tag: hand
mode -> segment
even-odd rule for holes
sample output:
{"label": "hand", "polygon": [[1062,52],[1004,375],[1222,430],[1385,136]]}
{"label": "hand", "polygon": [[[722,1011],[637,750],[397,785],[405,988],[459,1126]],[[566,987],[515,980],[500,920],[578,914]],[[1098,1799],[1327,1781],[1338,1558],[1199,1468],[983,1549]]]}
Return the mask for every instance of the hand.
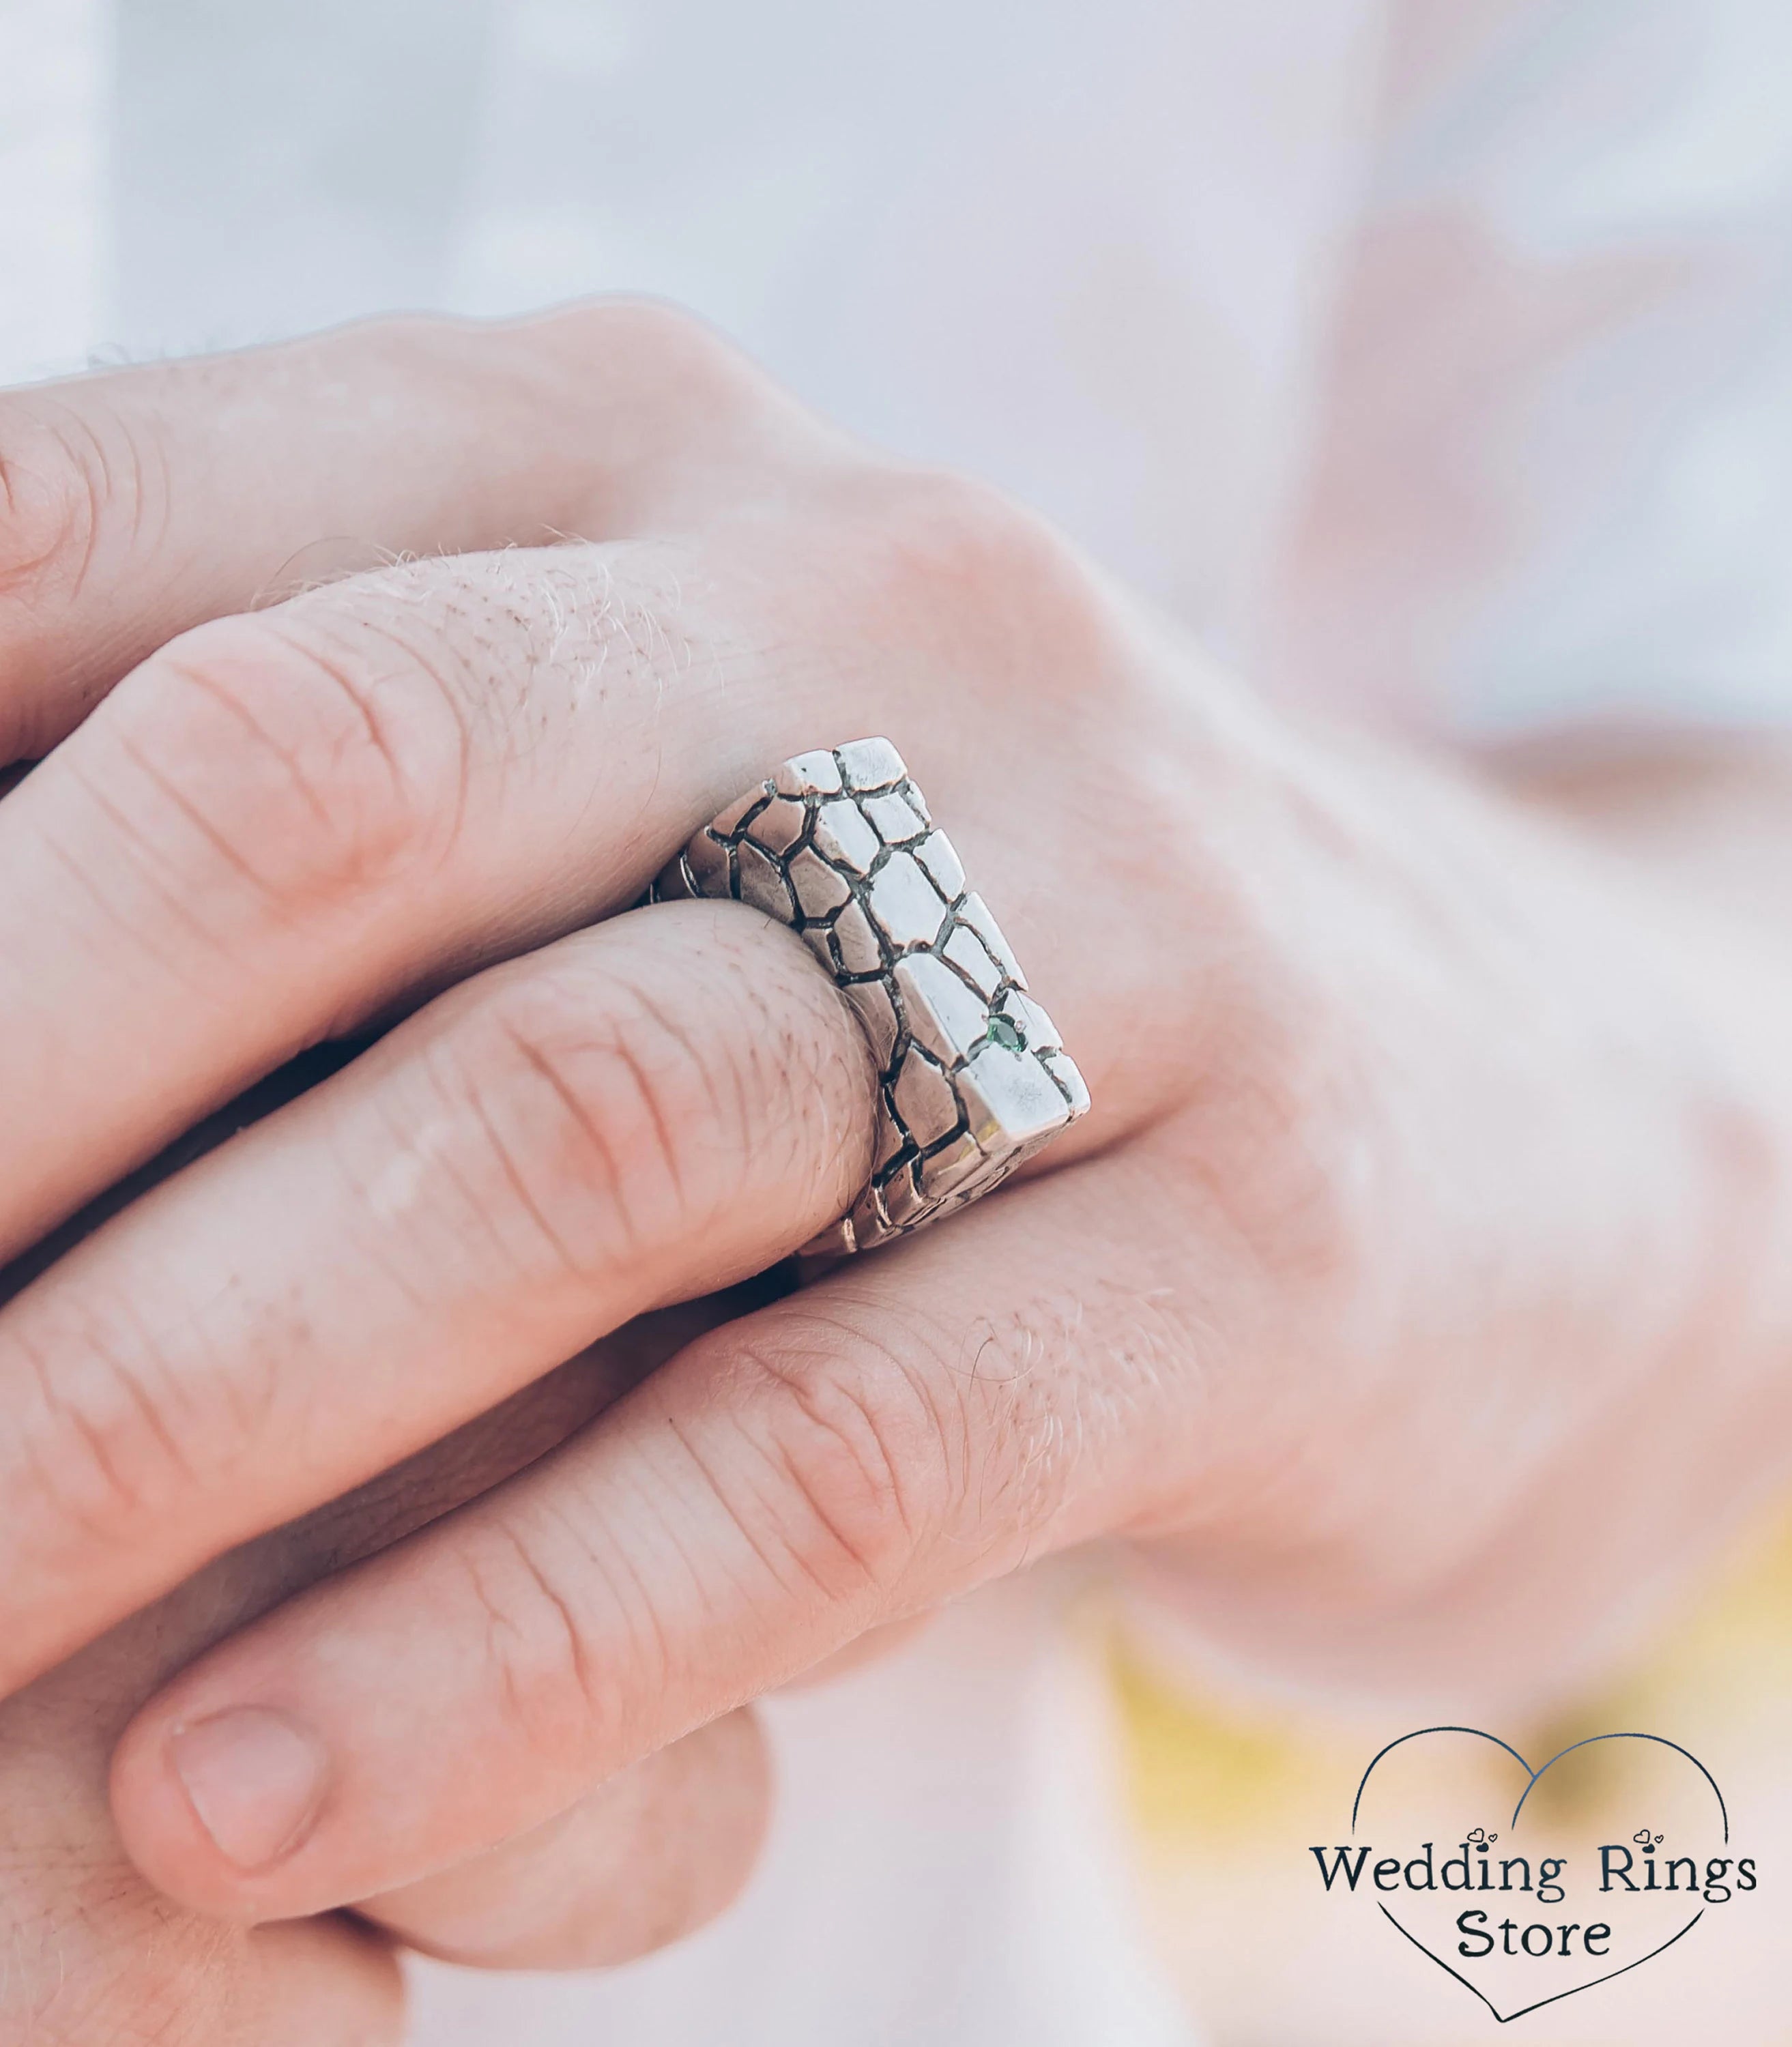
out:
{"label": "hand", "polygon": [[[367,1479],[634,1316],[762,1269],[843,1209],[868,1169],[872,1076],[857,1026],[799,941],[734,904],[621,911],[692,827],[788,753],[878,731],[900,744],[1088,1076],[1096,1108],[1024,1180],[947,1224],[699,1337],[563,1447],[437,1525],[312,1589],[198,1661],[138,1716],[115,1759],[114,1808],[135,1859],[171,1896],[242,1921],[309,1913],[428,1880],[576,1805],[598,1782],[882,1624],[1068,1543],[1123,1534],[1169,1560],[1206,1620],[1293,1663],[1406,1662],[1455,1682],[1465,1650],[1520,1682],[1777,1465],[1787,1308],[1772,1260],[1724,1220],[1783,1200],[1790,1113],[1775,1061],[1731,1025],[1740,987],[1783,1004],[1784,962],[1736,962],[1713,918],[1681,917],[1582,844],[1436,768],[1301,730],[1263,710],[1026,518],[977,488],[880,462],[818,426],[699,330],[658,311],[611,306],[508,329],[385,326],[215,365],[128,374],[9,400],[0,427],[21,535],[7,633],[21,745],[71,734],[0,807],[0,1083],[11,1119],[2,1225],[17,1242],[294,1047],[377,1017],[405,1020],[343,1073],[122,1213],[0,1315],[0,1579],[10,1590],[2,1672],[16,1683],[234,1542]],[[231,617],[319,534],[425,555]]]}
{"label": "hand", "polygon": [[[377,1913],[231,1929],[161,1897],[125,1856],[106,1801],[107,1764],[117,1735],[157,1683],[209,1643],[321,1575],[378,1550],[505,1478],[565,1440],[699,1329],[744,1303],[710,1302],[637,1323],[366,1488],[234,1553],[0,1706],[0,2041],[53,2047],[165,2041],[174,2028],[187,2047],[389,2047],[404,2031],[398,1972]],[[624,1960],[690,1929],[726,1901],[751,1864],[768,1792],[764,1755],[750,1710],[732,1713],[610,1781],[555,1824],[393,1902],[411,1944],[488,1967],[554,1967]],[[188,1156],[223,1133],[213,1129],[180,1147]],[[289,1085],[284,1074],[257,1097]]]}

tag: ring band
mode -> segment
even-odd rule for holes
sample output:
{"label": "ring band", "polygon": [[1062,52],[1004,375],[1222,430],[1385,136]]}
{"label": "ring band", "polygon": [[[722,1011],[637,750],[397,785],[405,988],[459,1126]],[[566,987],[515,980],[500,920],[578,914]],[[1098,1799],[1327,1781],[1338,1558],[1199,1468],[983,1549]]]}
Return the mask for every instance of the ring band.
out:
{"label": "ring band", "polygon": [[651,900],[734,897],[796,931],[842,989],[862,1027],[880,1072],[878,1130],[871,1182],[846,1215],[803,1248],[807,1254],[852,1253],[916,1229],[986,1194],[1090,1107],[1088,1090],[981,897],[967,891],[961,864],[889,741],[875,737],[794,757],[697,832],[652,884]]}

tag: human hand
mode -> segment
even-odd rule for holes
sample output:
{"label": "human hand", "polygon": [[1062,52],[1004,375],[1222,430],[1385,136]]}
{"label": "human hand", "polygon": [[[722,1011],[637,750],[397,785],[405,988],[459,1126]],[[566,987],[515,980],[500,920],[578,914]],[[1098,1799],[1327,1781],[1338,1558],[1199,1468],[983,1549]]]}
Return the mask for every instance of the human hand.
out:
{"label": "human hand", "polygon": [[[1436,768],[1304,733],[1261,710],[1029,520],[976,488],[879,462],[818,426],[698,330],[658,311],[605,307],[513,329],[377,327],[223,364],[122,376],[11,400],[0,429],[23,524],[9,631],[17,729],[33,745],[79,727],[0,808],[2,1087],[16,1108],[3,1222],[17,1242],[296,1045],[403,1008],[415,1012],[343,1074],[123,1213],[0,1315],[0,1578],[13,1589],[2,1672],[16,1683],[230,1545],[411,1453],[628,1318],[761,1269],[842,1211],[865,1177],[872,1138],[869,1060],[846,1006],[791,934],[730,904],[620,912],[692,827],[787,755],[875,730],[899,741],[1089,1077],[1096,1109],[1030,1178],[962,1216],[697,1339],[563,1449],[434,1527],[303,1595],[198,1662],[137,1718],[116,1759],[114,1808],[132,1855],[170,1895],[239,1920],[305,1913],[413,1884],[574,1806],[598,1782],[865,1634],[1044,1552],[1104,1534],[1150,1545],[1213,1624],[1287,1658],[1407,1655],[1451,1673],[1467,1639],[1506,1669],[1554,1654],[1771,1458],[1785,1304],[1744,1256],[1713,1258],[1709,1218],[1730,1199],[1736,1128],[1722,1027],[1679,989],[1662,938],[1597,858]],[[232,617],[309,538],[347,532],[390,551],[448,549]],[[118,493],[83,495],[35,431],[106,450]],[[1722,1398],[1683,1370],[1715,1325],[1725,1341]],[[1547,1571],[1598,1535],[1572,1584]],[[84,723],[91,692],[146,655]]]}
{"label": "human hand", "polygon": [[[636,1323],[370,1485],[234,1552],[0,1705],[0,2041],[40,2047],[127,2047],[178,2038],[196,2047],[390,2047],[404,2033],[403,2002],[392,1941],[373,1918],[336,1914],[263,1928],[233,1927],[172,1902],[151,1887],[125,1855],[106,1802],[107,1766],[117,1736],[157,1684],[211,1642],[319,1577],[402,1538],[554,1449],[695,1333],[745,1302],[695,1305]],[[408,1941],[467,1964],[496,1968],[569,1966],[625,1960],[691,1929],[726,1902],[750,1866],[766,1802],[765,1758],[750,1709],[732,1713],[610,1781],[551,1826],[460,1867],[450,1883],[413,1891],[397,1905]],[[230,1121],[291,1085],[283,1072]],[[178,1147],[188,1156],[222,1133],[214,1128]],[[11,1292],[16,1271],[0,1275],[0,1298]]]}

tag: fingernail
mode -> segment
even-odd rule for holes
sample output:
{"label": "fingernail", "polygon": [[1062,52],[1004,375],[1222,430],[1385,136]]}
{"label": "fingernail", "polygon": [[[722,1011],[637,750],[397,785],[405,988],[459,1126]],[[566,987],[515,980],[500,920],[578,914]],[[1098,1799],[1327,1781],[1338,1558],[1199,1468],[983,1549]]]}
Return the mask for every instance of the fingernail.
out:
{"label": "fingernail", "polygon": [[320,1805],[326,1778],[325,1755],[313,1736],[277,1712],[257,1707],[232,1708],[176,1732],[170,1743],[170,1758],[199,1821],[225,1858],[244,1873],[264,1871],[290,1854],[308,1833]]}

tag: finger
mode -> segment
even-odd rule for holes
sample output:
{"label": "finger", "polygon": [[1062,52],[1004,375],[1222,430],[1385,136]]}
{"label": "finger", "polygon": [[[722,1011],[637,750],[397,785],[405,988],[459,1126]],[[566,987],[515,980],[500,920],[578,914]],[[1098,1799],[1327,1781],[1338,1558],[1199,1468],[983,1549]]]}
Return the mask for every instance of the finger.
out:
{"label": "finger", "polygon": [[563,1450],[410,1542],[308,1593],[199,1662],[144,1710],[114,1756],[113,1802],[128,1852],[157,1885],[203,1910],[247,1919],[321,1908],[448,1865],[576,1801],[594,1782],[809,1666],[881,1620],[913,1611],[1150,1508],[1197,1464],[1177,1383],[1186,1372],[1187,1221],[1101,1161],[1016,1190],[695,1343]]}
{"label": "finger", "polygon": [[875,1626],[787,1681],[784,1690],[798,1691],[822,1687],[896,1652],[926,1630],[931,1616],[921,1612]]}
{"label": "finger", "polygon": [[419,1950],[459,1964],[503,1969],[561,1969],[613,1966],[643,1956],[695,1931],[730,1904],[745,1883],[763,1840],[771,1800],[770,1769],[764,1738],[750,1711],[732,1712],[612,1778],[565,1813],[453,1869],[360,1904],[358,1913]]}
{"label": "finger", "polygon": [[455,552],[622,532],[664,505],[698,468],[711,481],[740,451],[748,419],[772,408],[746,365],[691,321],[652,306],[613,301],[527,321],[493,323],[416,319],[380,320],[241,354],[134,368],[0,394],[0,763],[47,752],[120,676],[176,633],[332,575],[408,553]]}
{"label": "finger", "polygon": [[[401,1974],[389,1941],[345,1916],[325,1918],[257,1928],[250,1937],[251,1980],[238,1990],[230,2037],[253,2040],[256,2047],[398,2047],[404,2034],[404,1999]],[[118,2039],[156,2038],[140,2006],[122,2018]],[[196,2018],[190,1996],[184,2010],[167,2014],[169,2038],[180,2038]]]}
{"label": "finger", "polygon": [[399,2047],[404,2034],[404,1987],[397,1958],[387,1937],[343,1914],[254,1930],[233,1939],[218,1927],[175,1914],[122,1868],[110,1890],[96,1889],[81,1917],[70,1917],[56,1887],[66,1879],[67,1844],[54,1848],[33,1868],[7,1844],[7,1972],[0,1982],[0,2031],[12,2047],[148,2047],[148,2043],[254,2042],[254,2047]]}
{"label": "finger", "polygon": [[[735,1900],[753,1868],[768,1820],[772,1787],[767,1747],[757,1718],[741,1708],[725,1715],[615,1774],[564,1814],[448,1871],[358,1905],[357,1911],[416,1949],[465,1965],[506,1969],[613,1967],[658,1950],[699,1929]],[[789,1689],[820,1686],[893,1652],[925,1627],[929,1616],[917,1615],[873,1629],[794,1681]]]}
{"label": "finger", "polygon": [[709,1292],[766,1267],[842,1210],[869,1171],[873,1088],[865,1040],[841,995],[791,932],[736,904],[684,904],[643,910],[478,977],[412,1019],[353,1066],[149,1194],[50,1269],[0,1316],[0,1581],[9,1588],[0,1683],[16,1685],[237,1542],[348,1491],[646,1310]]}
{"label": "finger", "polygon": [[7,1169],[0,1183],[0,1256],[17,1248],[300,1048],[351,1027],[423,980],[441,983],[486,958],[515,952],[628,903],[691,825],[764,766],[808,706],[775,710],[770,692],[734,689],[722,718],[722,675],[687,674],[604,551],[563,549],[421,565],[321,590],[254,620],[223,621],[176,642],[129,678],[88,722],[1,803],[0,1099],[6,1105]]}

